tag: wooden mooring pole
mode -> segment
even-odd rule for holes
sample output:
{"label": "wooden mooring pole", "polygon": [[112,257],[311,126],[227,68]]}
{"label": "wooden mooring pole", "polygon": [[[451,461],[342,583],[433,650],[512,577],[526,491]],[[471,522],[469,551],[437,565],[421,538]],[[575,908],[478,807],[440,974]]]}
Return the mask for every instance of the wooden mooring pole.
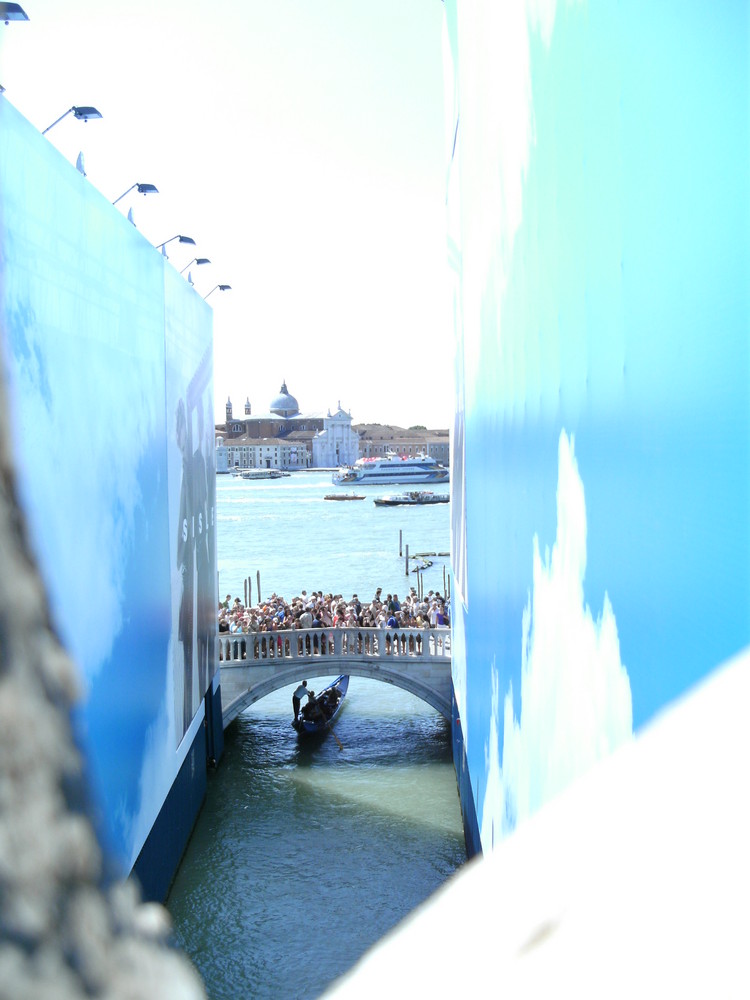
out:
{"label": "wooden mooring pole", "polygon": [[409,547],[407,543],[406,547],[405,564],[405,575],[408,576],[409,574]]}
{"label": "wooden mooring pole", "polygon": [[[244,600],[245,607],[251,607],[253,602],[252,597],[253,591],[252,576],[248,576],[243,580]],[[258,603],[260,603],[260,575],[258,571],[257,577],[258,589]]]}
{"label": "wooden mooring pole", "polygon": [[258,570],[256,575],[257,581],[257,600],[259,605],[261,602],[261,590],[260,573]]}

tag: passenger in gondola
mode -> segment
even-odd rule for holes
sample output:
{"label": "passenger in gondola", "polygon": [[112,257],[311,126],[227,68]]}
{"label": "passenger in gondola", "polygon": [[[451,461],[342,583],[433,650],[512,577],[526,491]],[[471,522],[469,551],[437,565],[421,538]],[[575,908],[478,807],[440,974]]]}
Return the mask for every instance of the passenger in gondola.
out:
{"label": "passenger in gondola", "polygon": [[316,697],[315,693],[312,689],[308,689],[308,695],[307,702],[300,708],[300,718],[310,721],[315,718],[316,704]]}
{"label": "passenger in gondola", "polygon": [[314,701],[309,704],[309,715],[310,721],[319,723],[323,725],[327,724],[330,713],[326,709],[326,700],[324,698],[318,701]]}

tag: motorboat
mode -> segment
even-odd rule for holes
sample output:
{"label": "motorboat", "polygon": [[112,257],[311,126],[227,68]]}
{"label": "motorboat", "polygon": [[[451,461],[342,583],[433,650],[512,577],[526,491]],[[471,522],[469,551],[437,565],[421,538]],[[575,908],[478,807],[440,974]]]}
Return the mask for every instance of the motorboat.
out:
{"label": "motorboat", "polygon": [[447,503],[451,500],[449,494],[436,494],[429,491],[410,491],[405,493],[385,495],[374,499],[374,505],[379,506],[431,505],[434,504]]}

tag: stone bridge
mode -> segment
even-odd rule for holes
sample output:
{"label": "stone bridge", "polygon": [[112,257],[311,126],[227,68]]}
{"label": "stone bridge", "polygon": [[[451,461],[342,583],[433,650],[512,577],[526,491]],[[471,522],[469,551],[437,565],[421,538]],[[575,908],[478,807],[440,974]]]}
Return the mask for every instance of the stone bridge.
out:
{"label": "stone bridge", "polygon": [[307,678],[345,674],[372,678],[401,688],[421,698],[449,720],[451,711],[451,633],[449,628],[421,629],[346,628],[286,630],[244,634],[220,634],[219,639],[220,672],[223,722],[224,728],[245,708],[274,691]]}

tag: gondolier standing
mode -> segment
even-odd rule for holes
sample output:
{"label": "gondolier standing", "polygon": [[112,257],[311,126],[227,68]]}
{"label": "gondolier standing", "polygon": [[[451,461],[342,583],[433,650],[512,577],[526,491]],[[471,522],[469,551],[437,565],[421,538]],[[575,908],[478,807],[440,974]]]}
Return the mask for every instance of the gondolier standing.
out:
{"label": "gondolier standing", "polygon": [[307,687],[307,681],[304,679],[294,692],[292,697],[294,714],[294,721],[297,722],[299,715],[300,707],[302,698],[309,694]]}

